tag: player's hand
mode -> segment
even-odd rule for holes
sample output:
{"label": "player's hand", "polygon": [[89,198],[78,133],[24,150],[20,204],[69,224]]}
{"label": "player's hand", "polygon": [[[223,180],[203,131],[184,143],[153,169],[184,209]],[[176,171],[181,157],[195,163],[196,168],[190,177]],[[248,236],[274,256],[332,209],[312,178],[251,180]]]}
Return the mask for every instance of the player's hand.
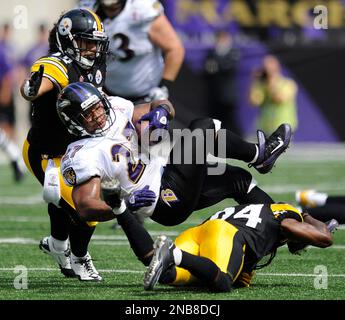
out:
{"label": "player's hand", "polygon": [[147,207],[151,205],[155,202],[156,198],[156,197],[155,193],[151,190],[149,190],[149,186],[147,184],[144,188],[133,192],[129,197],[126,202],[127,208],[131,210],[132,211],[136,211],[142,207]]}
{"label": "player's hand", "polygon": [[101,198],[112,208],[116,208],[120,207],[121,203],[120,195],[121,191],[120,184],[117,180],[110,180],[112,181],[102,182],[101,185]]}
{"label": "player's hand", "polygon": [[140,118],[138,122],[140,123],[143,121],[149,121],[149,128],[151,131],[155,129],[163,129],[168,130],[169,128],[169,114],[167,110],[163,107],[162,106],[158,106],[158,107],[152,110],[148,113],[144,115]]}
{"label": "player's hand", "polygon": [[27,97],[36,97],[38,93],[39,89],[41,85],[42,80],[44,71],[44,66],[42,65],[40,65],[39,70],[35,72],[32,73],[30,78],[25,80],[23,89],[24,93]]}

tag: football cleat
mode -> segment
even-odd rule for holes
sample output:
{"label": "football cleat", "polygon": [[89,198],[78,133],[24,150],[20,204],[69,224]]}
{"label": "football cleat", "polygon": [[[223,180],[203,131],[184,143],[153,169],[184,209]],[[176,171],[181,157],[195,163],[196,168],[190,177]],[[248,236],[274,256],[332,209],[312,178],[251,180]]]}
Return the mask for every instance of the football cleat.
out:
{"label": "football cleat", "polygon": [[324,223],[327,225],[327,229],[331,232],[329,233],[334,233],[337,229],[337,228],[339,225],[338,221],[334,219],[332,219]]}
{"label": "football cleat", "polygon": [[40,242],[39,247],[44,253],[48,254],[54,258],[54,259],[58,264],[62,274],[66,277],[74,277],[76,276],[74,272],[71,267],[71,257],[70,250],[69,248],[63,252],[59,252],[53,249],[53,247],[49,240],[49,237],[44,237]]}
{"label": "football cleat", "polygon": [[250,168],[252,165],[259,173],[263,174],[267,173],[271,171],[276,161],[281,154],[286,151],[290,142],[292,134],[290,124],[281,124],[267,139],[264,133],[260,130],[257,131],[259,155],[257,161],[253,164],[249,164]]}
{"label": "football cleat", "polygon": [[154,243],[154,252],[153,257],[149,266],[148,267],[144,277],[144,290],[152,290],[155,285],[158,281],[161,274],[165,272],[170,266],[174,264],[173,250],[175,246],[172,240],[164,235],[159,235]]}
{"label": "football cleat", "polygon": [[296,202],[301,206],[305,208],[313,208],[318,206],[324,204],[327,198],[327,194],[318,192],[315,190],[297,190],[295,194]]}
{"label": "football cleat", "polygon": [[94,266],[91,257],[89,253],[88,253],[83,257],[76,257],[72,255],[71,258],[71,266],[74,272],[81,282],[82,281],[101,281],[102,279],[98,272]]}

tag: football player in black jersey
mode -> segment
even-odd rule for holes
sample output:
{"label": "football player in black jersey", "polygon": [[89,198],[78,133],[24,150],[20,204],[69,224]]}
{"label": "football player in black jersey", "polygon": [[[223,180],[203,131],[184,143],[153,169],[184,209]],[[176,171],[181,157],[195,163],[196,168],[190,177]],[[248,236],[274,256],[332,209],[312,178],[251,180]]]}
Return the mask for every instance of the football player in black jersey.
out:
{"label": "football player in black jersey", "polygon": [[[75,213],[74,206],[71,196],[72,188],[65,186],[61,180],[59,167],[61,158],[65,151],[68,144],[74,140],[60,120],[56,111],[57,96],[64,87],[73,82],[90,82],[101,89],[103,85],[106,71],[105,59],[108,46],[108,39],[104,31],[103,25],[98,16],[90,10],[84,9],[75,9],[67,12],[60,17],[50,34],[49,43],[50,49],[49,54],[38,59],[31,67],[31,77],[25,80],[21,88],[21,94],[27,100],[33,103],[32,124],[23,147],[23,157],[28,168],[44,188],[43,196],[48,204],[51,226],[51,236],[41,240],[40,247],[43,251],[53,256],[58,263],[62,272],[66,276],[78,276],[80,280],[100,281],[101,277],[93,265],[87,248],[95,227],[95,223],[82,223]],[[68,241],[70,242],[71,254],[70,254]]]}
{"label": "football player in black jersey", "polygon": [[[147,271],[145,275],[144,284],[145,289],[150,290],[158,282],[175,285],[187,285],[201,283],[216,292],[226,292],[238,287],[248,287],[254,274],[254,270],[259,269],[269,264],[275,255],[277,248],[287,243],[289,245],[298,241],[311,245],[322,248],[332,245],[332,232],[337,225],[337,220],[332,220],[326,224],[315,219],[306,213],[302,213],[297,209],[287,204],[250,204],[227,208],[216,213],[200,225],[187,230],[177,237],[174,244],[172,240],[164,236],[159,236],[154,244],[155,252]],[[267,255],[271,255],[269,260],[264,264],[260,264],[260,260]]]}

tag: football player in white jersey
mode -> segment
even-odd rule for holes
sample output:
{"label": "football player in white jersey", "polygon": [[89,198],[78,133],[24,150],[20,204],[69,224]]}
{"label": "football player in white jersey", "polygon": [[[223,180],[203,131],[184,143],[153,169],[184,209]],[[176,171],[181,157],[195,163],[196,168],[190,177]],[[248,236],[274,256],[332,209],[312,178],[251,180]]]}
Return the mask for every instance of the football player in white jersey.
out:
{"label": "football player in white jersey", "polygon": [[109,52],[107,60],[107,76],[104,89],[109,95],[120,96],[130,100],[136,104],[143,101],[148,102],[155,99],[167,99],[169,90],[179,71],[184,58],[184,48],[177,34],[164,14],[164,10],[160,2],[156,0],[79,0],[79,6],[89,8],[95,11],[101,18],[110,41]]}
{"label": "football player in white jersey", "polygon": [[[135,129],[140,121],[148,121],[151,129],[168,129],[170,120],[174,118],[174,108],[168,100],[160,100],[140,105],[135,108],[130,101],[117,97],[107,97],[90,83],[72,83],[62,90],[57,103],[57,111],[62,121],[71,133],[79,137],[79,140],[70,144],[61,162],[61,169],[65,182],[73,188],[72,197],[78,213],[84,221],[106,221],[115,218],[118,213],[124,217],[132,211],[146,216],[163,225],[175,225],[184,222],[193,211],[210,206],[226,198],[233,198],[240,203],[272,203],[273,201],[266,193],[257,187],[250,173],[241,168],[226,165],[226,171],[221,175],[207,175],[207,169],[209,165],[206,160],[201,164],[197,158],[196,143],[203,140],[194,139],[195,135],[179,138],[169,154],[174,158],[174,152],[180,153],[184,151],[192,154],[192,161],[188,163],[174,163],[173,158],[165,167],[156,157],[151,157],[150,162],[143,162],[139,150]],[[258,133],[258,144],[248,143],[228,130],[223,130],[227,141],[224,146],[226,158],[232,158],[249,162],[261,173],[269,172],[279,156],[288,146],[291,136],[289,125],[282,125],[267,139],[262,132]],[[204,136],[206,130],[218,131],[212,118],[194,120],[189,127],[196,135]],[[118,178],[123,192],[121,206],[111,187],[106,187],[102,198],[101,185]],[[149,263],[138,252],[145,246],[140,241],[138,246],[131,244],[134,251],[145,264]],[[118,219],[120,225],[124,222]],[[218,155],[217,150],[213,154]],[[152,239],[148,245],[152,245]]]}

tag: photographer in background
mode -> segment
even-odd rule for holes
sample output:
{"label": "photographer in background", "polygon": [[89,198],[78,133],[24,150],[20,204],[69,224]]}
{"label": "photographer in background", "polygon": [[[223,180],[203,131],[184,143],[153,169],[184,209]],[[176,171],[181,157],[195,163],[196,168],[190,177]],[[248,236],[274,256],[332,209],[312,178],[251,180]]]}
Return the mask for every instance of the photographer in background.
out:
{"label": "photographer in background", "polygon": [[264,57],[262,69],[254,71],[252,83],[250,89],[249,98],[252,105],[260,108],[260,113],[257,124],[257,128],[259,128],[268,134],[274,131],[277,126],[281,123],[289,123],[293,131],[295,131],[298,125],[296,100],[297,92],[297,85],[294,80],[286,77],[281,73],[281,67],[277,58],[271,55],[268,55]]}

